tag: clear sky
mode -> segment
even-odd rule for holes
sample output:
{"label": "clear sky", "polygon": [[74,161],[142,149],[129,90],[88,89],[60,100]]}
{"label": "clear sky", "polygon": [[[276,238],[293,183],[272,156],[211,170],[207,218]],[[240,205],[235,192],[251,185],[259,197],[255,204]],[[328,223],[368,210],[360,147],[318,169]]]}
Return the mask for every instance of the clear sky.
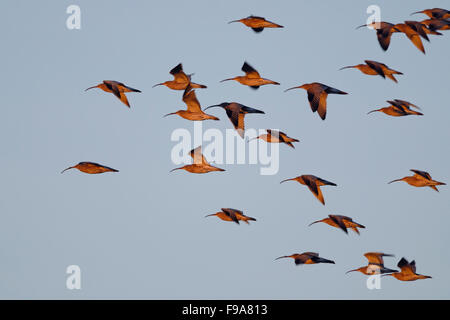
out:
{"label": "clear sky", "polygon": [[[372,4],[380,5],[382,20],[395,23],[410,19],[426,19],[425,15],[409,16],[411,12],[434,7],[448,7],[448,1],[199,1],[7,1],[1,6],[0,25],[2,32],[1,60],[2,114],[0,118],[1,163],[0,204],[0,298],[123,299],[232,299],[410,299],[450,299],[449,210],[449,186],[441,186],[439,194],[429,188],[414,188],[404,183],[386,184],[391,180],[409,175],[412,168],[428,171],[436,180],[450,182],[449,120],[448,89],[450,33],[432,37],[425,56],[403,35],[394,35],[388,52],[381,51],[374,30],[354,29],[367,21],[366,8]],[[187,73],[195,73],[194,80],[209,87],[196,92],[203,107],[233,100],[266,112],[246,118],[248,128],[277,128],[300,140],[295,149],[280,145],[280,172],[274,176],[261,176],[257,165],[222,165],[227,171],[197,176],[184,171],[168,172],[176,166],[170,161],[171,133],[179,127],[193,131],[193,123],[175,116],[166,118],[161,117],[182,107],[181,92],[151,85],[170,79],[169,70],[181,61]],[[434,278],[409,283],[383,277],[381,290],[367,290],[364,275],[344,272],[365,265],[364,252],[381,251],[396,255],[385,259],[386,267],[395,267],[400,258],[416,259],[418,272]],[[321,82],[350,93],[346,96],[329,95],[326,121],[311,112],[304,90],[282,92],[286,88],[315,81]],[[218,83],[223,79],[238,75],[245,60],[255,67],[262,76],[280,82],[281,86],[265,86],[256,91],[234,82]],[[380,61],[404,73],[397,83],[353,70],[337,71],[344,66],[362,63],[366,59]],[[405,99],[422,107],[425,116],[394,118],[378,113],[367,115],[367,111],[384,106],[393,98]],[[280,180],[310,173],[337,183],[337,187],[322,187],[327,206],[320,204],[306,187],[293,182],[279,185]],[[111,78],[143,91],[129,94],[130,110],[110,93],[83,90]],[[367,227],[358,236],[321,224],[307,225],[332,213],[350,216]],[[223,207],[237,208],[258,220],[249,226],[203,217]],[[292,260],[273,261],[278,256],[313,250],[337,264],[295,266]],[[282,29],[267,29],[258,35],[243,25],[226,22],[255,14],[286,26]],[[60,171],[81,161],[95,161],[121,171],[91,176],[72,169],[61,176]],[[82,290],[66,289],[66,267],[79,264],[82,272]],[[81,7],[81,30],[66,29],[66,8],[73,3]],[[222,109],[210,109],[221,121],[204,122],[203,128],[232,128]]]}

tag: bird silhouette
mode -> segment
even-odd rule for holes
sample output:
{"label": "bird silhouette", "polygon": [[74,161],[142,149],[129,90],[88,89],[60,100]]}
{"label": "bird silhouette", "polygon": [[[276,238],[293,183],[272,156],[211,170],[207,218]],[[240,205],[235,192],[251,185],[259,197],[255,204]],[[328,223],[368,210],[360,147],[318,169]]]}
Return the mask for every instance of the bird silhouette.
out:
{"label": "bird silhouette", "polygon": [[118,170],[92,162],[81,162],[76,165],[65,169],[60,173],[63,173],[70,169],[77,169],[82,172],[90,174],[98,174],[106,172],[118,172]]}
{"label": "bird silhouette", "polygon": [[276,260],[286,258],[293,258],[296,265],[324,263],[335,264],[335,262],[331,260],[320,257],[318,253],[312,252],[305,252],[301,254],[296,253],[288,256],[282,256],[275,259]]}
{"label": "bird silhouette", "polygon": [[259,88],[260,86],[270,84],[279,85],[279,83],[268,79],[262,78],[256,69],[255,69],[246,62],[245,61],[241,69],[245,74],[245,76],[238,76],[231,78],[222,80],[221,82],[232,80],[234,80],[242,84],[250,87],[255,90]]}
{"label": "bird silhouette", "polygon": [[363,73],[369,75],[379,75],[384,78],[387,77],[394,81],[395,82],[397,82],[396,78],[392,75],[397,74],[403,75],[401,74],[404,74],[400,72],[389,68],[388,66],[382,63],[375,61],[369,60],[365,60],[366,64],[360,64],[352,66],[347,66],[340,69],[341,70],[349,68],[355,68],[359,70]]}
{"label": "bird silhouette", "polygon": [[112,80],[104,80],[103,83],[85,89],[85,91],[95,88],[99,88],[106,92],[112,93],[123,103],[130,108],[130,105],[127,98],[125,94],[127,92],[141,92],[140,90],[129,87],[120,82],[119,82]]}
{"label": "bird silhouette", "polygon": [[284,180],[279,183],[282,183],[288,181],[296,181],[303,185],[306,185],[309,189],[320,202],[325,206],[325,202],[320,186],[330,185],[331,186],[337,186],[336,184],[323,179],[313,175],[302,175],[297,177],[289,179]]}
{"label": "bird silhouette", "polygon": [[384,51],[388,50],[389,47],[392,34],[395,32],[394,28],[394,24],[388,22],[384,22],[382,21],[380,22],[373,22],[369,24],[365,24],[358,27],[356,28],[358,29],[362,27],[369,27],[375,30],[376,30],[377,38],[379,43],[381,47]]}
{"label": "bird silhouette", "polygon": [[251,217],[246,216],[242,211],[236,209],[228,208],[221,208],[221,211],[214,214],[210,214],[205,216],[206,217],[212,216],[216,216],[222,220],[227,221],[232,221],[238,224],[239,224],[240,221],[244,221],[247,224],[249,224],[249,221],[256,221],[256,219]]}
{"label": "bird silhouette", "polygon": [[369,252],[364,254],[368,261],[368,265],[352,270],[346,272],[346,273],[355,272],[355,271],[360,272],[366,275],[381,274],[396,272],[399,270],[390,269],[385,267],[384,264],[383,257],[393,257],[394,255],[382,253],[383,252]]}
{"label": "bird silhouette", "polygon": [[231,23],[240,22],[244,24],[246,26],[251,28],[255,33],[259,33],[263,31],[265,27],[266,28],[284,28],[283,26],[267,20],[265,18],[251,15],[251,16],[237,20],[230,21],[229,24]]}
{"label": "bird silhouette", "polygon": [[191,78],[192,74],[188,75],[183,71],[183,68],[181,63],[180,63],[172,69],[170,70],[170,74],[173,75],[174,79],[170,81],[166,81],[162,83],[155,84],[153,87],[159,86],[163,85],[173,90],[185,90],[188,86],[189,85],[193,88],[207,88],[207,86],[191,82]]}
{"label": "bird silhouette", "polygon": [[269,143],[284,143],[291,147],[291,148],[295,148],[292,142],[299,142],[299,140],[289,137],[283,132],[271,129],[266,129],[267,133],[268,134],[263,134],[249,140],[249,141],[257,139],[260,139],[265,141]]}
{"label": "bird silhouette", "polygon": [[390,116],[397,117],[401,116],[416,115],[421,116],[424,114],[423,113],[413,110],[409,107],[412,107],[420,110],[421,109],[417,106],[407,101],[398,99],[386,101],[392,105],[378,109],[376,109],[368,112],[368,114],[375,112],[381,112],[386,114]]}
{"label": "bird silhouette", "polygon": [[[411,24],[403,23],[399,23],[394,26],[394,32],[400,32],[405,34],[408,38],[419,50],[425,54],[425,49],[421,40],[421,36],[420,34],[417,30],[417,28],[414,28]],[[423,33],[426,37],[426,33],[425,33],[422,28]]]}
{"label": "bird silhouette", "polygon": [[198,147],[190,151],[190,156],[191,156],[193,160],[192,164],[177,168],[171,170],[171,172],[177,170],[185,170],[191,173],[201,174],[206,173],[208,173],[214,171],[225,171],[224,169],[218,168],[211,165],[208,162],[203,155],[201,146]]}
{"label": "bird silhouette", "polygon": [[317,82],[305,84],[287,89],[286,88],[285,92],[290,90],[299,88],[300,89],[305,89],[307,92],[308,98],[312,111],[315,112],[317,111],[321,119],[325,121],[327,110],[327,98],[328,94],[335,94],[346,95],[347,93],[342,91]]}
{"label": "bird silhouette", "polygon": [[446,183],[433,180],[431,176],[428,172],[423,171],[414,169],[409,169],[415,174],[412,176],[407,176],[400,179],[393,180],[389,182],[389,184],[395,182],[399,181],[403,181],[407,183],[412,186],[419,187],[429,187],[438,192],[439,191],[436,186],[442,185],[446,185]]}
{"label": "bird silhouette", "polygon": [[399,272],[395,272],[384,276],[391,276],[401,281],[413,281],[421,279],[428,279],[433,277],[425,275],[417,274],[416,271],[416,267],[414,259],[413,261],[409,263],[405,258],[403,258],[398,262],[397,266],[402,270]]}
{"label": "bird silhouette", "polygon": [[317,221],[312,222],[309,226],[313,225],[313,224],[322,222],[327,224],[333,227],[339,228],[347,234],[348,233],[347,228],[350,228],[359,235],[360,234],[358,228],[364,228],[366,227],[362,225],[353,221],[352,218],[346,216],[340,215],[328,215],[328,217]]}

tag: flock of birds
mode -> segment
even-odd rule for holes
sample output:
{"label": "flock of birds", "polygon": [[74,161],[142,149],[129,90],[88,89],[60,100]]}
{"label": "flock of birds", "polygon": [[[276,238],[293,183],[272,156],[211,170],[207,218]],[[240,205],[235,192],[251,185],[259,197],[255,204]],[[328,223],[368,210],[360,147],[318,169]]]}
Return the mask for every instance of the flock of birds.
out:
{"label": "flock of birds", "polygon": [[[173,90],[183,90],[182,100],[187,106],[186,110],[180,110],[166,115],[177,115],[190,121],[220,120],[215,116],[203,112],[211,107],[222,107],[238,134],[244,139],[245,127],[244,120],[245,114],[264,114],[264,112],[235,102],[225,102],[202,109],[194,91],[208,86],[191,82],[192,74],[185,74],[181,63],[169,71],[174,80],[162,82],[154,86],[165,86]],[[407,21],[397,24],[385,22],[374,22],[366,25],[376,30],[378,41],[383,50],[387,51],[393,33],[404,33],[418,49],[425,53],[421,38],[429,41],[428,35],[441,35],[440,31],[450,29],[450,11],[438,8],[414,12],[427,15],[429,19],[421,21]],[[364,255],[368,261],[367,265],[350,271],[358,271],[366,275],[379,274],[392,276],[401,281],[412,281],[431,277],[416,273],[415,261],[409,262],[403,257],[397,264],[400,271],[384,267],[383,257],[393,256],[379,252],[369,252]],[[326,117],[328,94],[346,95],[346,92],[317,82],[292,87],[286,90],[299,89],[306,90],[309,103],[313,112],[317,112],[323,121]],[[264,85],[279,85],[278,82],[261,77],[257,70],[245,62],[242,67],[243,75],[223,80],[222,82],[234,80],[255,90]],[[395,76],[403,73],[390,68],[386,65],[377,61],[365,60],[365,64],[343,67],[342,69],[355,68],[367,75],[377,75],[398,82]],[[280,182],[295,181],[306,186],[324,206],[325,202],[320,186],[337,186],[334,183],[313,175],[301,175]],[[190,152],[194,163],[171,170],[183,170],[198,174],[225,170],[211,165],[202,154],[201,145]],[[142,92],[118,81],[106,80],[101,83],[85,90],[97,88],[115,95],[121,102],[130,108],[126,93],[131,92]],[[410,108],[421,109],[406,100],[396,99],[387,101],[390,106],[368,112],[382,112],[390,116],[424,115]],[[388,182],[403,181],[414,187],[429,187],[436,191],[437,187],[446,183],[433,180],[430,174],[424,171],[412,169],[413,175]],[[348,233],[349,228],[359,234],[358,228],[366,228],[351,218],[343,215],[330,215],[326,218],[311,223],[310,225],[322,222]],[[257,16],[250,16],[242,19],[231,21],[230,23],[240,22],[258,34],[266,28],[284,28],[280,25]],[[219,212],[205,216],[215,216],[224,221],[234,222],[238,224],[242,221],[248,224],[256,219],[245,215],[240,209],[222,208]],[[293,258],[296,265],[326,263],[334,264],[334,261],[320,257],[316,252],[305,252],[280,257],[276,259]],[[252,139],[260,139],[269,143],[283,143],[294,148],[293,142],[299,141],[280,131],[267,129],[267,133]],[[75,168],[87,174],[98,174],[108,172],[118,172],[118,170],[93,162],[81,162],[60,172]]]}

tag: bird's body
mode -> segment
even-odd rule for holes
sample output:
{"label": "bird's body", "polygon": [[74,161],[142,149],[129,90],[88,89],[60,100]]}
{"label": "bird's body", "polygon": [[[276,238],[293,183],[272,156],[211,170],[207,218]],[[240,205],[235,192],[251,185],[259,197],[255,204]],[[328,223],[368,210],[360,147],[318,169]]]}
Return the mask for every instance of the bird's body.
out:
{"label": "bird's body", "polygon": [[387,77],[394,81],[395,82],[397,82],[396,78],[392,75],[397,74],[403,75],[401,74],[404,74],[400,72],[389,68],[388,66],[383,63],[382,63],[375,61],[369,60],[365,60],[366,64],[360,64],[353,66],[349,66],[341,68],[340,70],[350,68],[355,68],[359,70],[363,73],[369,75],[379,75],[384,78]]}
{"label": "bird's body", "polygon": [[336,184],[320,178],[316,176],[312,175],[302,175],[297,177],[289,179],[284,180],[279,183],[282,183],[288,181],[296,181],[303,185],[306,185],[318,200],[325,206],[325,202],[320,186],[330,185],[332,186],[336,186]]}
{"label": "bird's body", "polygon": [[[399,32],[404,33],[413,44],[421,51],[425,54],[425,50],[423,44],[421,40],[421,36],[417,30],[417,28],[413,28],[415,27],[410,24],[404,23],[399,23],[394,26],[394,32]],[[424,35],[426,36],[425,32],[423,32]]]}
{"label": "bird's body", "polygon": [[163,85],[173,90],[186,90],[186,88],[190,85],[193,89],[200,88],[207,88],[207,86],[191,82],[191,76],[193,75],[187,75],[183,70],[182,64],[180,63],[171,70],[170,69],[170,74],[174,76],[174,80],[168,81],[154,85],[153,87]]}
{"label": "bird's body", "polygon": [[321,119],[325,121],[327,110],[327,98],[328,94],[335,94],[346,95],[347,93],[342,91],[323,84],[321,83],[315,82],[313,83],[305,84],[287,89],[286,88],[285,92],[293,89],[303,89],[307,91],[308,98],[312,111],[315,112],[317,111]]}
{"label": "bird's body", "polygon": [[246,26],[250,28],[255,32],[257,33],[261,32],[266,28],[283,28],[283,26],[267,20],[265,18],[251,15],[251,16],[237,20],[231,21],[228,23],[240,22],[244,24]]}
{"label": "bird's body", "polygon": [[284,143],[291,147],[291,148],[295,148],[292,142],[299,142],[299,140],[289,137],[283,132],[275,130],[270,129],[266,129],[267,133],[268,134],[263,134],[256,137],[253,139],[260,139],[265,141],[269,143]]}
{"label": "bird's body", "polygon": [[388,22],[384,22],[383,21],[379,22],[375,22],[368,24],[363,25],[358,27],[358,28],[365,27],[370,27],[376,30],[377,36],[377,38],[382,49],[385,51],[389,48],[391,37],[395,30],[394,29],[394,24]]}
{"label": "bird's body", "polygon": [[416,273],[416,267],[414,259],[413,261],[409,263],[405,258],[402,258],[397,265],[401,270],[400,272],[395,272],[388,275],[392,276],[398,280],[403,281],[413,281],[421,279],[426,279],[433,278],[430,276],[422,275]]}
{"label": "bird's body", "polygon": [[[436,32],[439,30],[450,30],[450,20],[440,19],[427,19],[420,22],[420,23],[424,25],[430,30],[434,32]],[[440,36],[440,33],[436,33],[439,34]]]}
{"label": "bird's body", "polygon": [[118,170],[92,162],[81,162],[76,165],[65,169],[60,173],[66,172],[64,171],[75,168],[82,172],[90,174],[98,174],[106,172],[118,172]]}
{"label": "bird's body", "polygon": [[258,89],[260,86],[270,84],[279,85],[279,83],[271,80],[267,79],[261,77],[257,70],[252,67],[246,62],[245,61],[241,69],[245,74],[244,76],[235,76],[237,77],[222,80],[221,82],[232,80],[234,80],[242,84],[250,87],[253,89]]}
{"label": "bird's body", "polygon": [[196,96],[195,89],[194,91],[189,84],[183,95],[182,101],[187,105],[187,110],[179,110],[173,113],[170,113],[164,116],[176,114],[185,119],[193,121],[214,120],[220,120],[217,117],[207,114],[202,111],[201,106]]}
{"label": "bird's body", "polygon": [[112,93],[123,103],[130,108],[130,105],[127,98],[125,94],[127,92],[141,92],[140,90],[129,87],[120,82],[112,80],[104,80],[103,83],[87,88],[85,91],[95,88],[98,88],[106,92]]}
{"label": "bird's body", "polygon": [[412,15],[415,14],[421,13],[426,15],[431,19],[450,19],[450,11],[445,9],[439,8],[433,8],[431,9],[427,9],[420,11],[412,13]]}
{"label": "bird's body", "polygon": [[311,223],[310,226],[313,224],[321,222],[325,223],[333,227],[339,228],[345,232],[346,233],[348,233],[347,228],[350,228],[359,235],[360,234],[358,228],[364,228],[366,227],[362,225],[353,221],[352,218],[346,216],[340,215],[329,215],[328,217]]}
{"label": "bird's body", "polygon": [[295,264],[298,265],[305,264],[309,264],[326,263],[335,264],[335,262],[331,260],[319,257],[319,254],[314,252],[305,252],[301,254],[296,253],[288,256],[282,256],[275,259],[276,260],[284,258],[290,258],[294,259]]}
{"label": "bird's body", "polygon": [[185,165],[185,166],[173,169],[171,172],[177,170],[184,170],[189,172],[192,173],[200,174],[207,173],[214,171],[224,171],[226,170],[216,167],[215,167],[209,164],[202,154],[201,147],[201,146],[198,147],[190,151],[190,155],[193,159],[193,163],[189,165]]}
{"label": "bird's body", "polygon": [[227,221],[232,221],[238,224],[239,224],[240,221],[246,222],[244,223],[249,224],[249,221],[256,221],[256,219],[251,217],[246,216],[241,210],[234,209],[230,208],[222,208],[221,211],[214,214],[207,215],[206,217],[212,216],[216,216],[222,220]]}
{"label": "bird's body", "polygon": [[381,112],[391,116],[398,117],[402,116],[415,115],[421,116],[424,114],[423,113],[413,110],[409,107],[413,107],[419,109],[421,109],[419,107],[407,101],[398,99],[394,99],[396,100],[388,100],[387,102],[391,104],[390,106],[374,110],[368,112],[368,114],[375,112]]}
{"label": "bird's body", "polygon": [[393,255],[380,252],[369,252],[364,254],[368,261],[368,265],[352,270],[348,271],[347,273],[358,271],[366,275],[381,274],[396,272],[398,271],[384,267],[384,264],[383,257],[387,256],[389,257],[393,257]]}
{"label": "bird's body", "polygon": [[439,191],[436,186],[442,185],[446,185],[446,183],[433,180],[431,176],[428,172],[423,171],[414,169],[409,170],[415,174],[412,176],[407,176],[403,178],[394,180],[389,182],[390,183],[396,182],[399,181],[403,181],[414,187],[429,187],[436,191]]}
{"label": "bird's body", "polygon": [[244,138],[245,131],[245,127],[244,118],[246,114],[251,113],[255,113],[264,114],[264,112],[260,110],[256,109],[234,102],[226,102],[208,107],[204,109],[206,110],[213,107],[221,107],[225,110],[228,117],[232,123],[235,129],[242,138]]}

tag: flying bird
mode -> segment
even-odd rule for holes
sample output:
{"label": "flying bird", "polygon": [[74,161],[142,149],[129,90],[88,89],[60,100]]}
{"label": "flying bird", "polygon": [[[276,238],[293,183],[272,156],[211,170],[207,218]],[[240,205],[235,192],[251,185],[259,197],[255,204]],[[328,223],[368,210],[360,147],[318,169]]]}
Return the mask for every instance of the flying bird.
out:
{"label": "flying bird", "polygon": [[396,272],[386,275],[387,276],[392,276],[398,280],[403,281],[413,281],[421,279],[426,279],[433,278],[430,276],[422,275],[416,273],[416,267],[414,259],[413,261],[409,263],[405,258],[403,258],[398,262],[397,266],[402,270],[400,272]]}
{"label": "flying bird", "polygon": [[262,17],[259,17],[251,15],[251,16],[237,20],[230,21],[229,24],[231,23],[240,22],[244,24],[246,26],[251,28],[254,32],[258,33],[262,32],[265,28],[284,28],[284,27],[280,25],[273,22],[269,21]]}
{"label": "flying bird", "polygon": [[305,84],[290,88],[285,90],[285,92],[290,90],[299,88],[300,89],[305,89],[307,92],[308,98],[312,111],[315,112],[317,111],[322,120],[325,120],[326,116],[327,108],[327,98],[328,94],[335,94],[346,95],[347,93],[342,91],[317,82],[313,82],[315,83]]}
{"label": "flying bird", "polygon": [[430,30],[437,33],[435,34],[441,35],[441,33],[439,33],[436,31],[441,30],[449,30],[450,28],[450,20],[438,19],[427,19],[420,22],[420,23],[424,25]]}
{"label": "flying bird", "polygon": [[395,82],[397,82],[396,78],[392,75],[397,74],[403,75],[401,74],[404,74],[400,72],[389,68],[388,66],[382,63],[375,61],[369,60],[365,60],[366,64],[360,64],[352,66],[347,66],[340,69],[341,70],[351,68],[355,68],[359,70],[363,73],[369,75],[379,75],[384,78],[387,77],[394,81]]}
{"label": "flying bird", "polygon": [[442,185],[446,185],[446,183],[433,180],[430,174],[427,172],[414,169],[409,169],[415,174],[412,176],[407,176],[400,179],[397,179],[389,182],[389,184],[395,182],[399,181],[403,181],[414,187],[429,187],[438,192],[437,186]]}
{"label": "flying bird", "polygon": [[306,264],[310,264],[325,263],[335,264],[335,262],[331,260],[329,260],[321,257],[320,258],[318,253],[310,252],[305,252],[301,254],[296,253],[288,256],[282,256],[275,259],[276,260],[284,258],[293,258],[296,265]]}
{"label": "flying bird", "polygon": [[[408,38],[421,52],[425,54],[425,49],[422,42],[421,38],[421,34],[410,24],[404,23],[399,23],[394,26],[394,32],[400,32],[405,34]],[[427,34],[421,28],[422,36]]]}
{"label": "flying bird", "polygon": [[207,107],[204,110],[214,107],[220,107],[225,109],[227,115],[236,130],[241,137],[244,138],[245,128],[244,118],[246,114],[251,113],[266,114],[263,111],[256,109],[234,102],[225,102],[220,104]]}
{"label": "flying bird", "polygon": [[270,84],[279,85],[279,83],[268,79],[262,78],[256,69],[255,69],[246,62],[245,61],[241,69],[245,74],[245,76],[236,76],[236,77],[223,80],[221,82],[232,80],[233,80],[237,81],[243,85],[246,85],[250,87],[255,90],[259,88],[260,86]]}
{"label": "flying bird", "polygon": [[211,165],[208,162],[205,158],[202,153],[201,146],[198,147],[190,151],[190,155],[193,159],[193,163],[192,164],[177,168],[171,170],[171,172],[177,170],[181,170],[179,169],[185,170],[191,173],[201,174],[210,172],[215,171],[225,171],[224,169],[218,168]]}
{"label": "flying bird", "polygon": [[416,115],[421,116],[424,114],[422,113],[411,109],[411,106],[412,107],[420,110],[421,109],[417,106],[407,101],[398,99],[394,99],[396,100],[389,100],[386,102],[390,103],[390,106],[374,110],[368,112],[368,114],[375,112],[381,112],[387,114],[387,115],[397,117],[401,116]]}
{"label": "flying bird", "polygon": [[90,174],[98,174],[106,172],[118,172],[118,170],[92,162],[81,162],[76,165],[65,169],[60,173],[62,173],[70,169],[77,169],[82,172]]}
{"label": "flying bird", "polygon": [[320,186],[330,185],[331,186],[337,186],[336,184],[320,178],[313,175],[302,175],[297,177],[289,179],[284,180],[279,183],[282,183],[288,181],[296,181],[303,185],[306,185],[309,189],[322,204],[325,205],[325,202]]}
{"label": "flying bird", "polygon": [[106,92],[108,92],[112,93],[123,103],[130,108],[130,105],[127,98],[125,94],[127,92],[138,92],[140,93],[142,91],[127,86],[120,82],[119,82],[112,80],[104,80],[103,83],[87,88],[85,91],[95,88],[99,88]]}
{"label": "flying bird", "polygon": [[170,69],[170,74],[173,75],[174,79],[170,81],[166,81],[162,83],[159,83],[153,86],[154,87],[158,86],[163,85],[173,90],[185,90],[188,86],[189,85],[193,88],[207,88],[207,86],[191,82],[191,80],[192,74],[187,75],[183,70],[182,64],[180,63],[176,66],[171,70]]}
{"label": "flying bird", "polygon": [[389,47],[392,34],[395,32],[394,28],[394,24],[387,22],[372,22],[372,23],[359,26],[359,27],[356,28],[358,29],[362,27],[369,27],[376,30],[378,40],[380,45],[385,52]]}
{"label": "flying bird", "polygon": [[265,141],[269,143],[284,143],[291,147],[295,149],[294,144],[293,146],[292,142],[299,142],[299,140],[289,137],[283,132],[271,129],[266,129],[267,133],[268,134],[263,134],[249,140],[249,141],[257,139],[260,139]]}
{"label": "flying bird", "polygon": [[427,15],[429,18],[434,19],[450,19],[450,11],[445,9],[439,8],[435,8],[431,9],[427,9],[420,11],[415,12],[410,15],[412,15],[421,13]]}
{"label": "flying bird", "polygon": [[311,223],[309,226],[313,225],[313,224],[322,222],[327,224],[333,227],[339,228],[345,232],[346,233],[348,233],[347,228],[350,228],[359,235],[360,234],[358,228],[364,228],[366,227],[362,225],[353,221],[352,218],[346,216],[340,215],[328,215],[328,217]]}
{"label": "flying bird", "polygon": [[399,270],[395,270],[384,267],[384,264],[383,257],[393,257],[394,255],[382,253],[383,252],[369,252],[364,254],[368,261],[368,265],[346,272],[347,273],[358,271],[366,275],[381,274],[396,272]]}
{"label": "flying bird", "polygon": [[429,34],[435,34],[437,33],[430,30],[424,25],[417,21],[405,21],[406,26],[407,25],[420,35],[420,37],[421,37],[427,41],[430,41],[428,35]]}
{"label": "flying bird", "polygon": [[207,114],[202,111],[201,106],[196,96],[195,90],[189,85],[184,92],[182,100],[187,105],[187,110],[179,110],[175,112],[167,114],[163,117],[176,114],[185,119],[194,121],[213,120],[220,120],[217,117]]}
{"label": "flying bird", "polygon": [[239,221],[243,221],[249,225],[249,221],[256,221],[256,219],[248,216],[244,215],[242,211],[236,209],[228,208],[221,208],[221,211],[214,214],[210,214],[204,217],[215,216],[216,216],[222,220],[227,221],[232,221],[238,224],[241,222]]}

